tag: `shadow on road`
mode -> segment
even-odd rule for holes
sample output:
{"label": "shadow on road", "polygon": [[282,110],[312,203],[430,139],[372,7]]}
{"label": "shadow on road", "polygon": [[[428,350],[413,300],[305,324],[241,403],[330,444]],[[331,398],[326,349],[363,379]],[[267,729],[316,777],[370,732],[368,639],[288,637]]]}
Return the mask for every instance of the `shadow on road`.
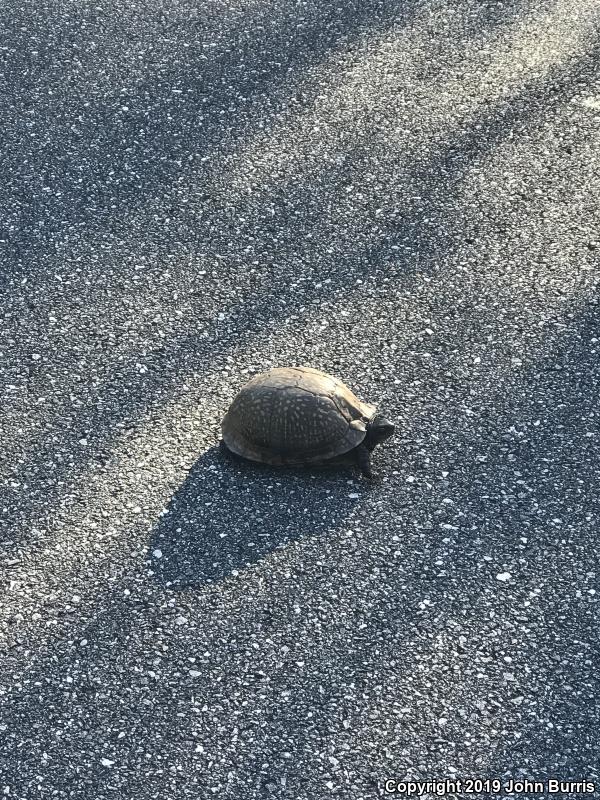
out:
{"label": "shadow on road", "polygon": [[176,588],[198,588],[205,582],[219,580],[255,564],[277,549],[288,545],[302,536],[326,537],[329,529],[338,529],[349,512],[372,487],[349,470],[317,469],[277,469],[232,458],[216,445],[197,460],[184,482],[174,495],[151,537],[150,552],[160,550],[162,555],[154,567],[157,579]]}
{"label": "shadow on road", "polygon": [[[194,6],[171,9],[173,20],[165,12],[146,9],[144,20],[132,23],[124,13],[121,24],[108,17],[102,7],[81,6],[49,21],[42,12],[25,18],[20,28],[14,20],[10,38],[16,45],[2,53],[4,92],[11,107],[11,121],[0,133],[3,160],[2,205],[16,213],[17,224],[2,231],[9,256],[1,277],[30,258],[40,259],[42,244],[53,255],[57,236],[68,235],[73,225],[114,230],[121,213],[146,195],[159,196],[181,175],[182,165],[197,164],[215,148],[234,144],[291,101],[301,106],[319,91],[318,87],[302,87],[299,77],[338,47],[351,48],[354,41],[377,30],[407,23],[420,4],[417,0],[405,0],[400,4],[386,0],[350,1],[334,5],[311,0],[300,7],[292,0],[257,4],[250,10],[220,9],[217,13]],[[133,53],[132,75],[124,76],[124,86],[100,93],[93,88],[100,72],[93,55],[105,46],[108,67],[121,37],[123,53]],[[33,135],[42,139],[42,146],[22,152]],[[143,54],[142,69],[135,65],[136,46]]]}

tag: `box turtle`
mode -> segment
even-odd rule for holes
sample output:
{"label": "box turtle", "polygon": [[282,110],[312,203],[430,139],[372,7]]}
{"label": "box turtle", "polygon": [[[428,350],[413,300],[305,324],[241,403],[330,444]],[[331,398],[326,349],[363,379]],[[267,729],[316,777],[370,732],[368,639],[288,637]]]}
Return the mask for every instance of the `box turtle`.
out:
{"label": "box turtle", "polygon": [[250,380],[235,397],[222,423],[223,443],[230,452],[246,459],[273,465],[293,465],[356,464],[365,476],[372,477],[370,457],[373,448],[394,434],[395,426],[378,412],[375,406],[362,402],[339,380],[318,370],[307,367],[289,367],[273,369]]}

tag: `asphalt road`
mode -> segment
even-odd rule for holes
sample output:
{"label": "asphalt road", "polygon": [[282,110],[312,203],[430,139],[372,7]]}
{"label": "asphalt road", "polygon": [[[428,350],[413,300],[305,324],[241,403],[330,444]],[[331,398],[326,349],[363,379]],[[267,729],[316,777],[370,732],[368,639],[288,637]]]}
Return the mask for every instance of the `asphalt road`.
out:
{"label": "asphalt road", "polygon": [[[600,278],[600,8],[595,0],[342,0],[259,0],[142,2],[7,0],[0,22],[0,154],[0,384],[2,388],[0,474],[0,792],[10,800],[37,798],[202,800],[206,798],[379,799],[386,779],[437,780],[472,778],[595,781],[600,796],[599,472]],[[258,370],[289,364],[308,364],[335,374],[398,422],[398,435],[374,455],[380,479],[371,485],[352,472],[282,471],[229,462],[218,449],[220,419],[239,386]]]}

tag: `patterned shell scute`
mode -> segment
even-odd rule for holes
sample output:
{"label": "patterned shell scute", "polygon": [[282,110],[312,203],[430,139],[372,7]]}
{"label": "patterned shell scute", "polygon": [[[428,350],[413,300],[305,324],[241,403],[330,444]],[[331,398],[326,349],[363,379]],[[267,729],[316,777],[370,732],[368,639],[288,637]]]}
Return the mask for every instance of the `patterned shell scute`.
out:
{"label": "patterned shell scute", "polygon": [[314,394],[298,387],[290,387],[279,391],[273,406],[270,424],[269,444],[273,450],[282,453],[317,453],[327,451],[347,433],[348,421],[340,415],[330,397]]}
{"label": "patterned shell scute", "polygon": [[294,464],[315,462],[340,455],[356,446],[365,437],[364,428],[354,420],[368,421],[375,412],[374,406],[363,403],[340,381],[319,371],[309,368],[279,368],[255,377],[244,386],[234,400],[223,421],[223,437],[228,447],[242,456],[269,463],[285,463]]}

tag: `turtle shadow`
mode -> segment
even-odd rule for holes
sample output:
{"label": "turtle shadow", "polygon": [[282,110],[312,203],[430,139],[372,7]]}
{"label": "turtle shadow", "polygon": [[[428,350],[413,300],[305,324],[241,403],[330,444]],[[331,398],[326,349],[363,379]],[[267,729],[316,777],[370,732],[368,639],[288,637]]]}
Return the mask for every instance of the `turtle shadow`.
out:
{"label": "turtle shadow", "polygon": [[178,588],[194,588],[210,582],[220,580],[257,564],[272,553],[305,536],[322,536],[339,527],[363,495],[374,490],[378,483],[362,479],[351,467],[289,467],[277,468],[248,461],[232,454],[220,443],[208,450],[197,460],[163,512],[150,537],[149,548],[154,557],[154,576],[159,582]]}

